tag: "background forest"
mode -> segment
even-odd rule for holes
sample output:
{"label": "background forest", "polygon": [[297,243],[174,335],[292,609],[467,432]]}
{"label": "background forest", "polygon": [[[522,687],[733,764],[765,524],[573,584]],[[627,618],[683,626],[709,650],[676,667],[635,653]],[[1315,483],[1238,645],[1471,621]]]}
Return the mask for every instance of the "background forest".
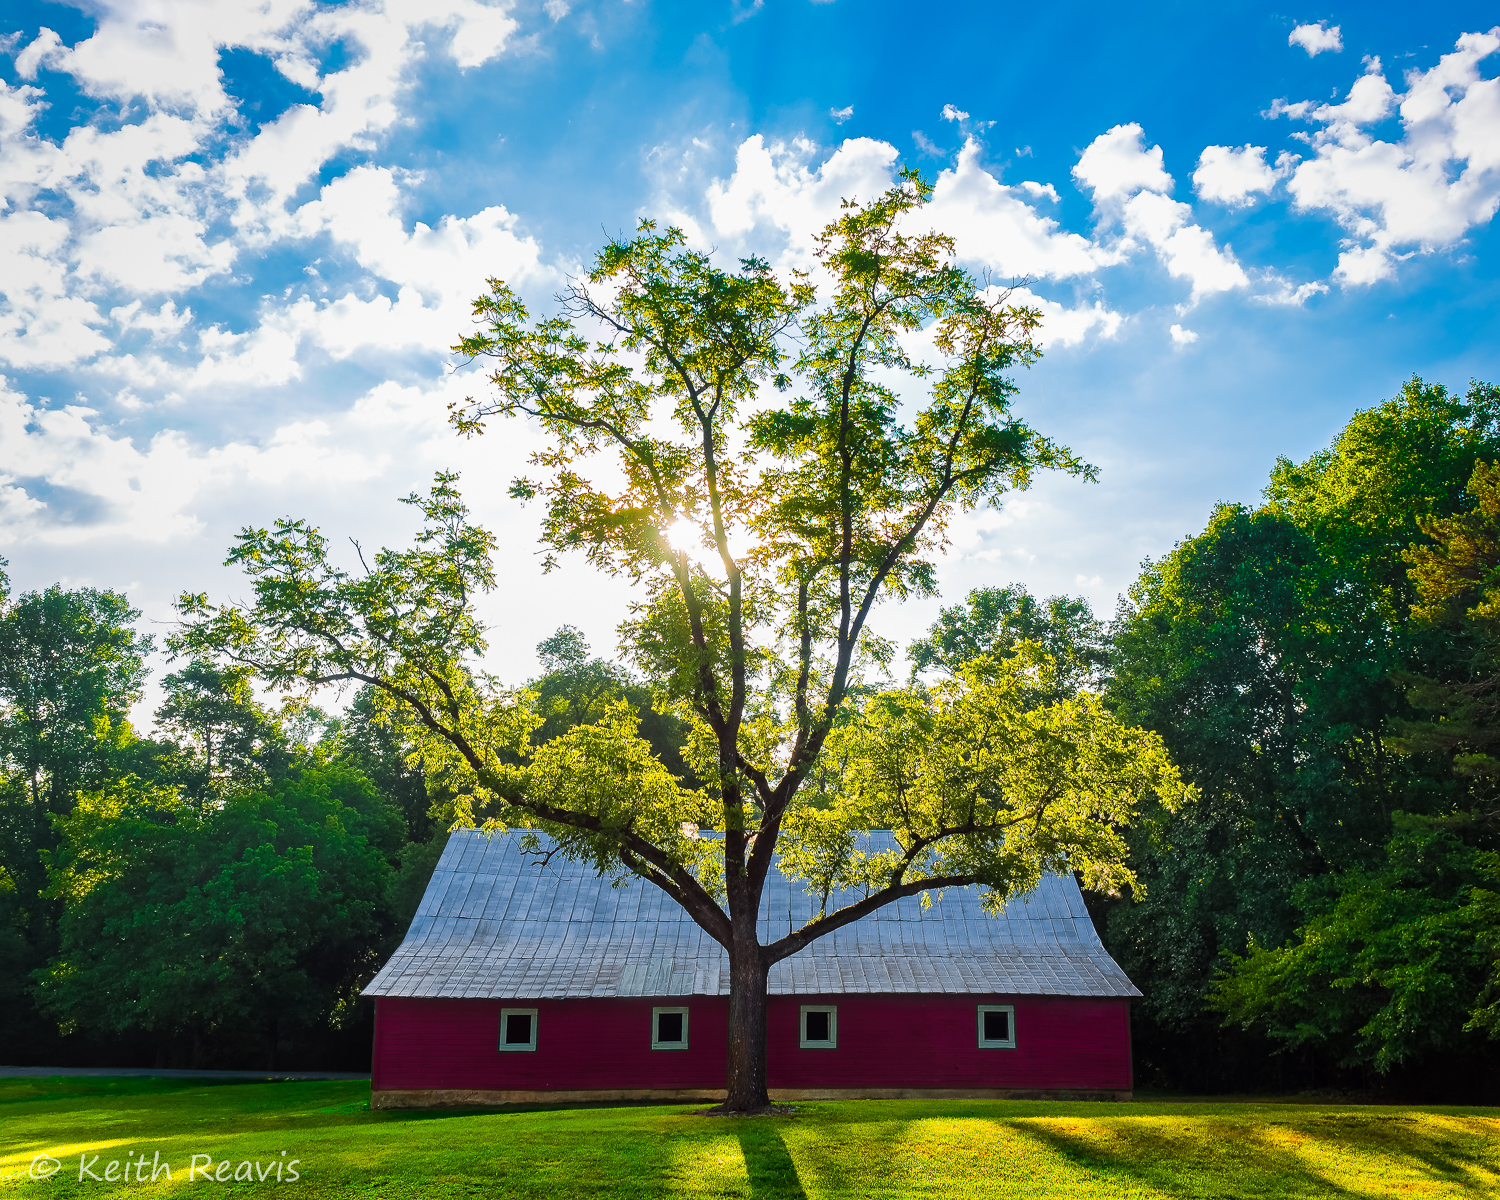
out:
{"label": "background forest", "polygon": [[[1123,720],[1161,733],[1196,797],[1129,830],[1139,895],[1088,895],[1103,941],[1146,996],[1134,1008],[1138,1086],[1196,1091],[1354,1089],[1423,1098],[1480,1099],[1500,1064],[1500,760],[1500,386],[1474,383],[1463,397],[1413,379],[1396,399],[1357,414],[1329,448],[1301,464],[1278,461],[1259,506],[1220,505],[1202,530],[1144,569],[1110,621],[1076,598],[1034,598],[1019,584],[978,589],[942,615],[908,655],[915,680],[936,681],[979,654],[1008,654],[1032,640],[1057,660],[1060,690],[1098,689]],[[337,717],[300,704],[266,705],[246,672],[203,662],[175,662],[149,733],[131,725],[152,646],[122,594],[57,588],[5,598],[0,613],[0,1020],[10,1063],[361,1069],[369,1065],[370,1009],[356,995],[403,934],[443,845],[451,797],[423,768],[402,728],[380,724],[362,693]],[[567,626],[537,647],[545,673],[529,684],[545,742],[628,698],[663,763],[681,775],[681,727],[652,708],[648,684],[599,657]]]}

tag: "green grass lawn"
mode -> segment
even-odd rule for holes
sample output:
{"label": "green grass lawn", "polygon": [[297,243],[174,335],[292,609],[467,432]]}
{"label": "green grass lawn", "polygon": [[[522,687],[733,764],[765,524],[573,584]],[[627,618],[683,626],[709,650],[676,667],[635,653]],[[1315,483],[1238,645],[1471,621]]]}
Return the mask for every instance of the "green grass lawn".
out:
{"label": "green grass lawn", "polygon": [[[1500,1197],[1500,1110],[1259,1103],[1064,1103],[985,1101],[857,1101],[802,1104],[796,1116],[742,1120],[701,1117],[692,1105],[447,1113],[369,1112],[366,1082],[221,1083],[196,1080],[0,1080],[0,1195],[101,1197],[151,1192],[278,1191],[302,1196],[611,1198],[668,1196],[777,1198],[918,1197],[1134,1198],[1139,1197]],[[172,1181],[102,1180],[110,1162],[170,1163]],[[187,1180],[193,1154],[224,1172],[265,1171],[264,1182]],[[33,1180],[28,1167],[39,1152],[62,1163],[52,1178]],[[80,1157],[101,1181],[78,1178]]]}

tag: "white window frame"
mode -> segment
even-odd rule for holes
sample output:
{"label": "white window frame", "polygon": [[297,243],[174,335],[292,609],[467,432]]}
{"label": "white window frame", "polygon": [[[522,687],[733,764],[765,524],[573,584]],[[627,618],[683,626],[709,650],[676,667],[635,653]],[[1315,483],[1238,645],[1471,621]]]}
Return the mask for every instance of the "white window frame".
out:
{"label": "white window frame", "polygon": [[[502,1052],[533,1052],[537,1050],[538,1036],[538,1010],[534,1008],[501,1008],[498,1049]],[[507,1043],[506,1038],[506,1031],[509,1016],[530,1016],[530,1043]]]}
{"label": "white window frame", "polygon": [[[653,1007],[651,1018],[651,1049],[664,1051],[687,1050],[689,1035],[689,1008],[668,1006],[666,1007]],[[659,1040],[659,1015],[676,1013],[682,1015],[682,1040],[678,1042],[663,1042]]]}
{"label": "white window frame", "polygon": [[[837,1007],[832,1005],[802,1005],[799,1014],[799,1049],[836,1049],[838,1032],[837,1023]],[[810,1041],[807,1035],[807,1015],[811,1012],[827,1013],[829,1017],[829,1039],[825,1041]]]}
{"label": "white window frame", "polygon": [[[1016,1049],[1016,1021],[1014,1005],[978,1005],[977,1010],[977,1029],[978,1047],[982,1049]],[[1008,1039],[986,1039],[985,1034],[985,1014],[991,1012],[1004,1012],[1008,1014],[1008,1026],[1010,1035]]]}

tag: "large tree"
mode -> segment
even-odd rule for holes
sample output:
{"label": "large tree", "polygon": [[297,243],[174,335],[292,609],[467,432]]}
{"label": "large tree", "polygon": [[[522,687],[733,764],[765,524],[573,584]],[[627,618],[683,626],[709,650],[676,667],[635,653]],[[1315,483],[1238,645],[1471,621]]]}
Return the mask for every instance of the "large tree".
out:
{"label": "large tree", "polygon": [[[322,535],[300,520],[244,532],[230,557],[254,578],[254,604],[214,608],[204,596],[184,596],[181,650],[225,653],[286,688],[358,680],[417,716],[429,761],[459,790],[461,815],[477,824],[534,827],[601,871],[632,874],[663,890],[726,949],[730,965],[728,1110],[765,1107],[766,980],[771,965],[890,902],[944,887],[980,885],[997,907],[1050,870],[1076,869],[1098,888],[1129,882],[1120,830],[1147,793],[1171,807],[1182,789],[1157,737],[1121,726],[1091,696],[1037,703],[1053,667],[1033,654],[981,659],[942,687],[871,695],[871,675],[891,650],[867,625],[877,603],[935,591],[934,559],[952,515],[1025,486],[1043,468],[1090,476],[1093,470],[1015,416],[1010,369],[1034,361],[1038,316],[955,266],[951,240],[919,229],[930,187],[913,174],[870,204],[848,203],[818,241],[815,272],[782,281],[759,259],[728,271],[647,221],[633,238],[610,242],[550,316],[536,318],[502,280],[474,305],[478,328],[455,349],[490,364],[494,395],[456,408],[458,430],[477,436],[494,416],[524,416],[545,436],[534,478],[514,482],[514,497],[543,503],[542,535],[554,566],[569,552],[637,584],[641,596],[620,628],[629,658],[689,726],[686,755],[700,786],[684,788],[651,751],[628,702],[537,746],[527,696],[502,690],[472,665],[485,643],[471,601],[495,582],[489,535],[472,523],[449,475],[417,498],[427,521],[414,549],[382,552],[357,574],[338,568]],[[766,945],[757,939],[755,914],[777,851],[784,868],[822,896],[852,886],[861,897]],[[866,857],[856,832],[890,828],[900,849]]]}

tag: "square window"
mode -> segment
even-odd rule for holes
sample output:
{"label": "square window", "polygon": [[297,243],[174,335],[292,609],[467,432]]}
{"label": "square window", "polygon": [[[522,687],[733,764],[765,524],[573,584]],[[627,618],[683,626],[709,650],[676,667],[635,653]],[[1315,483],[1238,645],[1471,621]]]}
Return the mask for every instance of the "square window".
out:
{"label": "square window", "polygon": [[652,1009],[652,1032],[651,1049],[656,1050],[688,1050],[688,1009],[684,1007],[658,1007]]}
{"label": "square window", "polygon": [[1015,1049],[1016,1043],[1014,1005],[979,1005],[978,1010],[978,1048]]}
{"label": "square window", "polygon": [[800,1031],[799,1044],[800,1048],[837,1048],[837,1009],[833,1006],[802,1006],[800,1012]]}
{"label": "square window", "polygon": [[534,1008],[502,1008],[501,1013],[499,1051],[533,1051],[537,1050],[538,1010]]}

